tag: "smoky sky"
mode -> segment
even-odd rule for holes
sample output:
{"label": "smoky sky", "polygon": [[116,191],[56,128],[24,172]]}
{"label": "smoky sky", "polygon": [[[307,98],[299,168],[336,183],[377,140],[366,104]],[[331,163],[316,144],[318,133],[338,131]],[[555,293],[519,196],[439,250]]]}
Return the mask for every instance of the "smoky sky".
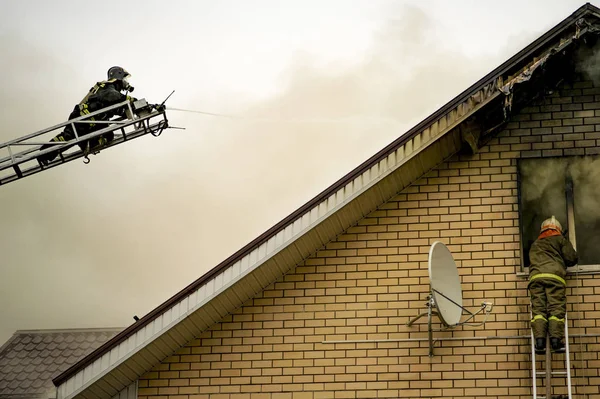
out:
{"label": "smoky sky", "polygon": [[[465,55],[458,43],[445,42],[436,28],[436,21],[419,8],[395,6],[387,14],[388,18],[375,28],[370,44],[352,60],[324,63],[308,51],[296,53],[286,70],[276,79],[276,88],[259,100],[250,100],[233,92],[203,94],[191,87],[180,88],[171,105],[183,108],[228,113],[240,118],[216,118],[170,111],[171,122],[187,130],[169,130],[158,138],[146,137],[101,153],[88,166],[77,161],[0,188],[0,260],[0,343],[17,329],[95,327],[123,327],[133,322],[132,315],[144,315],[338,179],[491,70],[541,33],[534,28],[486,55]],[[1,142],[63,121],[93,83],[104,78],[73,67],[68,60],[14,32],[0,34],[0,69],[5,79],[0,101],[2,109]],[[131,71],[136,93],[158,95],[146,76],[145,88],[135,81],[135,71]],[[164,95],[168,94],[168,76],[157,79]]]}

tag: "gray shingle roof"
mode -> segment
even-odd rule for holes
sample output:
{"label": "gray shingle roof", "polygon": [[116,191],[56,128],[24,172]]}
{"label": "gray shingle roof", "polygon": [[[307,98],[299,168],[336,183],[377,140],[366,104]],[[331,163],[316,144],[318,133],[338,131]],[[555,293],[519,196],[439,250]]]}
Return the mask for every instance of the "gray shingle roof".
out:
{"label": "gray shingle roof", "polygon": [[82,329],[17,331],[5,344],[0,347],[0,399],[49,398],[55,397],[55,388],[52,382],[52,378],[58,375],[100,346],[123,329],[117,328],[110,329]]}

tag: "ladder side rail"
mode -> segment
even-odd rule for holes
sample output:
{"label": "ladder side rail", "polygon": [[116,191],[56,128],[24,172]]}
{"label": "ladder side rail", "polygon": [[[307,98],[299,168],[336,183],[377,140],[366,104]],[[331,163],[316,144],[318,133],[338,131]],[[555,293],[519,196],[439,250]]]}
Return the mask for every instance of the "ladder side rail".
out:
{"label": "ladder side rail", "polygon": [[572,399],[572,387],[571,377],[570,354],[569,344],[568,325],[568,321],[566,313],[565,316],[565,346],[566,352],[565,350],[566,371],[567,379],[568,399]]}
{"label": "ladder side rail", "polygon": [[[30,161],[41,155],[52,152],[61,147],[74,145],[112,131],[119,130],[164,114],[164,112],[155,112],[141,118],[130,120],[118,121],[120,120],[111,121],[112,123],[108,127],[68,141],[62,142],[57,142],[57,145],[51,147],[41,151],[36,148],[23,151],[4,158],[0,158],[0,171],[7,169],[15,165]],[[8,164],[2,165],[2,164],[8,161],[13,161]],[[31,156],[32,152],[36,152],[35,156]],[[24,142],[19,145],[26,145]]]}
{"label": "ladder side rail", "polygon": [[[120,107],[125,106],[131,101],[126,99],[125,101],[110,106],[91,113],[61,123],[35,132],[0,144],[0,149],[7,147],[9,145],[23,141],[58,129],[68,125],[74,122],[79,122],[90,118],[101,113],[115,109]],[[93,121],[88,123],[94,123]]]}
{"label": "ladder side rail", "polygon": [[[84,155],[82,151],[78,151],[65,155],[64,159],[56,160],[43,168],[38,165],[33,166],[27,169],[23,170],[21,176],[18,176],[15,172],[11,175],[3,177],[0,177],[0,186],[7,184],[12,182],[60,165],[83,157]],[[164,124],[167,120],[165,115],[162,120],[150,125],[139,128],[127,134],[127,138],[120,134],[116,139],[110,142],[104,147],[101,149],[103,150],[146,135],[156,128],[158,130],[166,128]]]}
{"label": "ladder side rail", "polygon": [[545,356],[545,376],[546,398],[548,399],[552,398],[552,353],[550,349],[550,338],[547,332],[545,340],[546,349]]}
{"label": "ladder side rail", "polygon": [[[530,327],[531,337],[531,353],[532,369],[532,373],[533,385],[532,390],[533,390],[532,394],[533,399],[537,399],[537,377],[535,349],[535,340],[532,329]],[[530,315],[531,317],[531,312]]]}

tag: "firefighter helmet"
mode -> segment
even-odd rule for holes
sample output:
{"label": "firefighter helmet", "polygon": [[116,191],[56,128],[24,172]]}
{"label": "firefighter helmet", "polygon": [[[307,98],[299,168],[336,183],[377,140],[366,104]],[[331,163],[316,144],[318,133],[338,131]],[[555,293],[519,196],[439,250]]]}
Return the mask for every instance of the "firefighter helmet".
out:
{"label": "firefighter helmet", "polygon": [[120,81],[122,85],[122,89],[132,92],[134,88],[130,85],[127,79],[131,76],[128,71],[121,67],[117,66],[113,66],[108,70],[107,75],[109,81],[114,80]]}
{"label": "firefighter helmet", "polygon": [[561,233],[562,233],[562,226],[558,220],[556,219],[554,215],[552,217],[547,219],[543,221],[541,225],[541,229],[540,233],[551,229],[556,230]]}
{"label": "firefighter helmet", "polygon": [[108,70],[107,74],[108,80],[114,79],[121,80],[128,78],[131,75],[124,68],[117,66],[113,66]]}

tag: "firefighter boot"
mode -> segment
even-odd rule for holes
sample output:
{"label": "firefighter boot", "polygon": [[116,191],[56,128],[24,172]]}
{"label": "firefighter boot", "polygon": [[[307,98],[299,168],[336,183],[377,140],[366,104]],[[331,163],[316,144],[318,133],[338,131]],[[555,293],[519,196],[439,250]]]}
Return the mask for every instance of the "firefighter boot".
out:
{"label": "firefighter boot", "polygon": [[[59,155],[59,149],[37,157],[38,164],[46,166]],[[62,142],[66,141],[65,136],[63,132],[51,139],[51,142]],[[40,152],[54,146],[50,144],[47,144],[40,147]]]}
{"label": "firefighter boot", "polygon": [[546,350],[546,342],[545,338],[536,338],[535,343],[535,353],[538,354],[545,354]]}
{"label": "firefighter boot", "polygon": [[551,338],[551,344],[552,352],[555,353],[564,353],[566,350],[565,346],[560,338]]}
{"label": "firefighter boot", "polygon": [[[62,146],[54,151],[48,153],[37,157],[38,163],[42,166],[46,166],[63,152],[67,150],[73,146],[69,145],[67,146]],[[74,139],[75,137],[72,130],[67,126],[63,131],[49,141],[52,143],[63,142],[69,141]],[[40,147],[40,151],[53,147],[58,147],[51,144],[46,144]]]}

